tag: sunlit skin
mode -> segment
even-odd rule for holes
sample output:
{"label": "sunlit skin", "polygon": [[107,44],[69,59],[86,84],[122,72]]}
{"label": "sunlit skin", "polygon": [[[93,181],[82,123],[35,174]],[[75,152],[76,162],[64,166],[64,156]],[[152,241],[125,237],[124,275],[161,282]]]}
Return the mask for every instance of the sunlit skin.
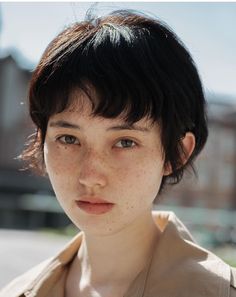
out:
{"label": "sunlit skin", "polygon": [[[163,175],[169,173],[164,167],[164,155],[160,140],[160,129],[157,123],[152,125],[150,120],[142,119],[129,128],[122,118],[110,119],[91,116],[91,108],[87,97],[83,94],[83,109],[73,108],[54,115],[49,119],[44,148],[44,158],[47,172],[59,202],[66,213],[78,228],[84,231],[84,237],[77,257],[71,267],[67,283],[67,296],[98,296],[121,296],[127,289],[131,281],[143,267],[148,259],[153,242],[159,237],[160,231],[154,224],[151,213],[152,204],[159,190]],[[111,210],[102,214],[89,214],[78,207],[75,202],[84,197],[98,197],[114,204]]]}
{"label": "sunlit skin", "polygon": [[[46,168],[56,194],[57,198],[71,220],[82,230],[88,233],[99,235],[113,234],[121,230],[144,214],[150,214],[152,203],[158,192],[164,171],[164,161],[159,136],[159,129],[157,125],[153,126],[146,120],[142,120],[134,125],[142,130],[118,128],[126,123],[122,120],[116,119],[107,119],[90,116],[90,111],[87,107],[80,115],[78,111],[66,111],[55,115],[50,118],[44,147]],[[98,196],[110,202],[115,203],[115,207],[109,212],[100,216],[87,214],[76,207],[75,200],[84,195]]]}

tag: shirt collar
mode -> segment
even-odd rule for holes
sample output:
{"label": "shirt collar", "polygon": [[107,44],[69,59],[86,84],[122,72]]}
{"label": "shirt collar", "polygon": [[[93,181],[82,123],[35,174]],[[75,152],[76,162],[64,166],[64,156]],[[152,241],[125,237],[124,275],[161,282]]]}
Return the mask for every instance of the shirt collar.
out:
{"label": "shirt collar", "polygon": [[[139,297],[160,296],[171,297],[175,296],[190,297],[209,296],[207,297],[228,296],[227,291],[229,286],[230,272],[228,265],[224,264],[219,258],[197,245],[188,230],[178,218],[171,212],[165,212],[153,211],[153,218],[162,233],[155,245],[150,260],[141,272],[137,276],[130,286],[124,297]],[[27,297],[40,296],[48,296],[44,295],[36,294],[47,291],[51,287],[47,284],[57,283],[61,285],[65,280],[66,268],[76,255],[82,240],[83,232],[80,232],[49,264],[43,271],[30,285],[27,290]]]}

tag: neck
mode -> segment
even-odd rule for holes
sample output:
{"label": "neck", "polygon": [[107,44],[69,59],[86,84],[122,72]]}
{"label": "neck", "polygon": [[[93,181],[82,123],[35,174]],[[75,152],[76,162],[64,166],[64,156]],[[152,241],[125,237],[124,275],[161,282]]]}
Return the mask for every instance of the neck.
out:
{"label": "neck", "polygon": [[131,282],[135,277],[144,267],[149,259],[155,242],[160,234],[160,231],[153,221],[151,211],[144,213],[144,214],[124,229],[112,235],[99,237],[91,234],[85,234],[80,248],[78,254],[78,263],[80,263],[80,271],[81,277],[88,281],[91,284],[97,284],[107,282],[118,283]]}

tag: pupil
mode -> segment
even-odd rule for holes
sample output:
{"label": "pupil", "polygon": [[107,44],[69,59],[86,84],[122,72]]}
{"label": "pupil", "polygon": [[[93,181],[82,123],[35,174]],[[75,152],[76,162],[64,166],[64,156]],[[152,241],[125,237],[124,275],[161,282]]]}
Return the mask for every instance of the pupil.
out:
{"label": "pupil", "polygon": [[65,136],[65,142],[69,144],[73,144],[75,140],[73,136]]}
{"label": "pupil", "polygon": [[132,140],[122,140],[121,143],[123,147],[131,147],[132,145]]}

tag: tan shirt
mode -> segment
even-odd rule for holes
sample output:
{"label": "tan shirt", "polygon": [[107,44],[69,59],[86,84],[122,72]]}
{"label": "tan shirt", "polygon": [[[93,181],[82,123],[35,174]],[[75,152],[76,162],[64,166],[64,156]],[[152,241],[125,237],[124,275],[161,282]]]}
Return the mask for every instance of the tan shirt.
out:
{"label": "tan shirt", "polygon": [[[148,263],[131,284],[124,297],[230,297],[236,297],[236,269],[229,266],[216,256],[210,252],[198,246],[194,241],[186,228],[172,212],[153,212],[154,220],[161,230],[162,234],[155,247]],[[81,231],[58,255],[40,264],[23,275],[14,280],[6,287],[0,291],[0,297],[21,297],[25,296],[30,297],[66,297],[64,293],[66,277],[69,267],[80,246],[83,235]]]}

